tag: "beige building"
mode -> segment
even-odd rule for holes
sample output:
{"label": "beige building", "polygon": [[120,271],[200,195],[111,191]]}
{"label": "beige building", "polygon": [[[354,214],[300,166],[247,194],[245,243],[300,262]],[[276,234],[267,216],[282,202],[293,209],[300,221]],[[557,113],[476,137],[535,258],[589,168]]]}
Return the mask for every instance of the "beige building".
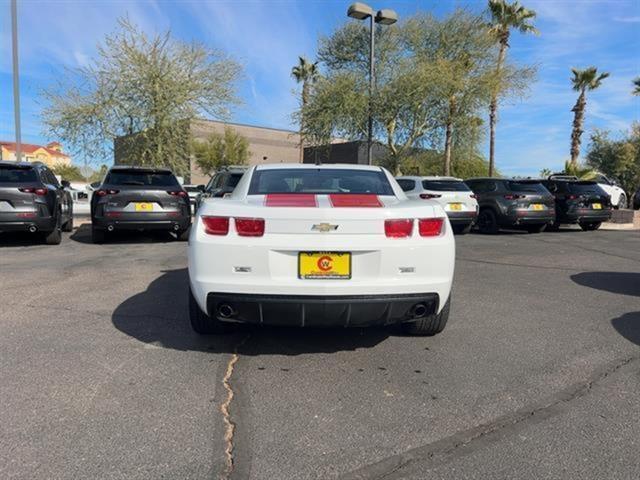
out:
{"label": "beige building", "polygon": [[[236,132],[245,137],[249,143],[250,156],[248,164],[253,165],[268,163],[301,163],[299,144],[300,138],[298,133],[293,131],[231,123],[205,120],[191,121],[191,134],[194,139],[204,139],[213,133],[223,134],[225,126],[233,128]],[[190,161],[191,178],[190,183],[195,184],[205,184],[209,179],[208,175],[204,174],[198,169],[193,160]]]}
{"label": "beige building", "polygon": [[[31,162],[38,161],[43,163],[50,167],[53,167],[58,164],[71,165],[71,157],[63,152],[61,144],[57,142],[51,142],[45,146],[21,143],[21,160]],[[16,143],[12,142],[0,141],[0,160],[16,161]]]}

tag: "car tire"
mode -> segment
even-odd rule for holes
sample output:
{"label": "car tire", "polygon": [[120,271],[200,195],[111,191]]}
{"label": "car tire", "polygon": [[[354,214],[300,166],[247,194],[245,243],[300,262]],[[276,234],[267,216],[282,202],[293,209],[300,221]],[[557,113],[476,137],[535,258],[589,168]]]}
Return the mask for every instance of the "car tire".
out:
{"label": "car tire", "polygon": [[69,220],[63,225],[62,230],[64,232],[72,232],[74,224],[73,215],[71,211]]}
{"label": "car tire", "polygon": [[601,225],[601,222],[591,222],[589,223],[580,223],[580,227],[581,227],[583,231],[594,231],[599,229]]}
{"label": "car tire", "polygon": [[105,242],[106,235],[104,230],[98,228],[92,227],[92,243],[96,244],[100,244]]}
{"label": "car tire", "polygon": [[191,288],[189,288],[189,315],[192,328],[196,333],[204,335],[215,334],[223,334],[228,333],[232,330],[233,325],[223,322],[211,317],[201,310],[192,293]]}
{"label": "car tire", "polygon": [[190,228],[188,228],[186,229],[177,231],[176,234],[176,236],[177,240],[182,241],[188,241],[189,238]]}
{"label": "car tire", "polygon": [[527,225],[525,228],[528,233],[533,234],[542,233],[547,228],[547,224],[538,224],[534,225]]}
{"label": "car tire", "polygon": [[409,322],[402,324],[403,329],[406,334],[418,336],[433,336],[443,331],[449,318],[450,306],[451,298],[452,294],[450,293],[449,298],[440,312],[426,317],[413,322]]}
{"label": "car tire", "polygon": [[56,218],[56,224],[53,231],[46,233],[44,238],[45,244],[50,245],[58,245],[62,242],[61,225],[61,216],[59,212]]}
{"label": "car tire", "polygon": [[555,221],[547,225],[545,231],[550,232],[555,232],[559,231],[560,227],[560,223],[559,223]]}
{"label": "car tire", "polygon": [[627,206],[626,194],[621,194],[619,198],[618,203],[615,207],[615,209],[625,209]]}
{"label": "car tire", "polygon": [[470,224],[466,225],[460,225],[452,226],[453,231],[455,234],[462,235],[467,234],[471,231],[472,225],[473,224]]}
{"label": "car tire", "polygon": [[499,231],[499,227],[496,215],[490,208],[486,208],[481,210],[480,211],[477,221],[477,225],[480,232],[486,234],[497,234]]}

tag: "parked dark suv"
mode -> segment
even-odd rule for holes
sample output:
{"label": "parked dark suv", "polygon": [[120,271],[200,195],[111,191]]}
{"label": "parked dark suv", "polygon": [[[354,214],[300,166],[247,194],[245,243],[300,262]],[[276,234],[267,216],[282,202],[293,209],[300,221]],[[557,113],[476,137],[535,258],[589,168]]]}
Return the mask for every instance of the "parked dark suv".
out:
{"label": "parked dark suv", "polygon": [[116,230],[167,230],[175,233],[178,239],[187,240],[191,221],[189,196],[181,186],[171,170],[162,168],[114,166],[107,173],[102,183],[93,193],[91,202],[92,236],[94,243],[102,243],[105,239],[105,235]]}
{"label": "parked dark suv", "polygon": [[52,245],[61,243],[61,231],[71,231],[73,227],[73,203],[70,193],[65,189],[67,182],[59,183],[56,177],[48,167],[40,163],[21,163],[5,161],[0,163],[0,232],[21,231],[27,231],[36,234],[43,234],[45,242]]}
{"label": "parked dark suv", "polygon": [[481,233],[496,233],[502,228],[523,228],[532,233],[540,233],[551,223],[555,220],[555,205],[553,195],[537,180],[504,179],[490,178],[474,178],[464,181],[476,194],[479,205],[479,213],[476,224]]}
{"label": "parked dark suv", "polygon": [[581,181],[572,179],[568,177],[557,177],[551,176],[546,180],[541,181],[545,186],[555,197],[556,213],[556,220],[547,228],[557,230],[560,224],[579,224],[584,231],[599,229],[601,223],[610,219],[612,207],[609,195],[594,181]]}
{"label": "parked dark suv", "polygon": [[246,171],[247,167],[226,167],[215,173],[206,186],[201,186],[202,192],[196,199],[194,213],[198,209],[203,200],[210,197],[217,198],[233,192],[236,186]]}

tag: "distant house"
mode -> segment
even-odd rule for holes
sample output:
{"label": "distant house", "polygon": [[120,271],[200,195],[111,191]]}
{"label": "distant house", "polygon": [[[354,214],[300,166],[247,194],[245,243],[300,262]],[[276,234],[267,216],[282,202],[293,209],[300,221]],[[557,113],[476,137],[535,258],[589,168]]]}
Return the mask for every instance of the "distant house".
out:
{"label": "distant house", "polygon": [[[44,146],[40,145],[21,143],[21,160],[31,162],[38,161],[52,167],[58,164],[71,165],[71,157],[62,151],[62,145],[58,142],[52,142]],[[16,161],[16,142],[0,141],[0,160]]]}

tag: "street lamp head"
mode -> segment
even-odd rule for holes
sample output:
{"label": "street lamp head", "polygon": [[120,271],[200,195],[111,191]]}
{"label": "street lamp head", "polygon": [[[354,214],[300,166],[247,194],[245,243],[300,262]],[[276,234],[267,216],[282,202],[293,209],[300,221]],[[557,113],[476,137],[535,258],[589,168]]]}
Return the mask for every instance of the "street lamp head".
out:
{"label": "street lamp head", "polygon": [[369,6],[361,2],[357,2],[350,5],[347,13],[349,17],[354,18],[359,20],[363,20],[369,17],[373,16],[373,9]]}
{"label": "street lamp head", "polygon": [[394,10],[388,9],[383,9],[378,11],[375,17],[375,22],[381,24],[386,25],[390,25],[396,23],[398,19],[398,15]]}

